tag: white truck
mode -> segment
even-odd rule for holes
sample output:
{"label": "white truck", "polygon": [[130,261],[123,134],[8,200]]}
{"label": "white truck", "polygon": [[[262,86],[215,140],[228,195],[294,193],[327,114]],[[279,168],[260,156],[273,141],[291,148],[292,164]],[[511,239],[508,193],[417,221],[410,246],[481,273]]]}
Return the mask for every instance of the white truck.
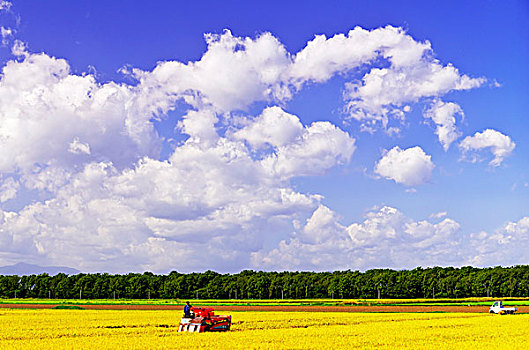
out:
{"label": "white truck", "polygon": [[517,308],[515,307],[504,307],[502,303],[502,301],[495,301],[491,307],[489,309],[489,313],[502,314],[515,314],[513,313],[517,311]]}

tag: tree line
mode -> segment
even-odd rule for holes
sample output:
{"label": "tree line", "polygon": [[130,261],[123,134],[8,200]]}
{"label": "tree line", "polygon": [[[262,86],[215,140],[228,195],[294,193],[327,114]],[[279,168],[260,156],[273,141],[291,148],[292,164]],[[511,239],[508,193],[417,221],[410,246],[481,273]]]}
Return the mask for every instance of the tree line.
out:
{"label": "tree line", "polygon": [[452,298],[475,297],[529,297],[529,265],[509,267],[479,268],[469,267],[454,268],[450,267],[416,268],[412,270],[373,269],[364,272],[356,271],[314,272],[269,272],[246,270],[236,274],[222,274],[212,271],[200,273],[179,273],[174,271],[166,275],[157,275],[149,272],[114,275],[104,273],[67,275],[62,273],[52,276],[45,274],[21,276],[0,276],[0,298],[32,298],[135,299],[164,298],[191,299],[293,299],[318,298]]}

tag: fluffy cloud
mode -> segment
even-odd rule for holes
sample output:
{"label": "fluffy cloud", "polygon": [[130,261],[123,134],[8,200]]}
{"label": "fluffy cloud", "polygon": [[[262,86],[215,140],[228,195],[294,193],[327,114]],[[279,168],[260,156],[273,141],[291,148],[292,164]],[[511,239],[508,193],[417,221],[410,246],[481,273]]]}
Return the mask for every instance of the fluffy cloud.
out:
{"label": "fluffy cloud", "polygon": [[278,151],[262,160],[263,167],[272,174],[276,174],[283,178],[290,178],[296,176],[320,175],[335,165],[347,163],[351,157],[355,149],[355,140],[345,132],[328,122],[316,122],[304,130],[300,138],[293,142],[277,148]]}
{"label": "fluffy cloud", "polygon": [[459,115],[463,120],[464,116],[463,111],[459,105],[455,103],[447,103],[437,99],[426,112],[424,117],[431,119],[436,125],[436,129],[435,134],[438,135],[439,141],[446,152],[452,143],[461,136],[461,132],[456,128],[456,116]]}
{"label": "fluffy cloud", "polygon": [[74,154],[83,154],[90,155],[90,145],[86,143],[82,143],[79,139],[80,138],[74,138],[74,140],[70,143],[68,151]]}
{"label": "fluffy cloud", "polygon": [[[416,96],[439,94],[451,90],[479,85],[479,81],[459,74],[455,68],[441,65],[426,54],[431,52],[430,44],[417,42],[401,29],[389,26],[369,31],[358,27],[346,34],[338,34],[330,38],[317,36],[295,55],[289,54],[281,43],[269,32],[253,38],[233,36],[228,30],[219,35],[206,34],[207,50],[200,60],[186,64],[176,61],[160,62],[152,72],[132,70],[139,83],[134,86],[112,83],[98,84],[92,75],[72,75],[66,61],[41,54],[29,54],[22,42],[16,41],[12,51],[23,60],[8,62],[3,68],[0,89],[0,137],[2,145],[0,155],[0,172],[20,171],[25,174],[34,173],[36,164],[40,175],[51,166],[72,171],[93,161],[109,161],[120,168],[129,167],[144,156],[156,159],[162,142],[154,130],[152,118],[162,118],[180,99],[194,107],[179,122],[180,131],[189,135],[197,142],[217,142],[216,122],[224,122],[224,112],[245,108],[256,101],[287,100],[307,82],[323,82],[334,76],[382,59],[389,60],[391,69],[413,69],[418,66],[434,67],[435,74],[405,76],[402,80],[425,87],[415,94],[413,89],[403,89],[399,86],[384,89],[384,93],[399,94],[403,91]],[[283,173],[288,176],[307,161],[311,161],[304,174],[320,173],[336,161],[343,162],[355,151],[347,135],[329,123],[321,122],[306,128],[277,108],[264,110],[258,123],[237,132],[235,136],[248,142],[252,147],[260,148],[259,143],[277,147],[277,153],[266,161],[271,171]],[[363,93],[349,100],[349,105],[373,114],[384,114],[384,106],[410,100],[396,97],[377,102]],[[437,75],[449,71],[446,88],[429,87]],[[335,151],[320,153],[319,148],[330,149],[331,144]],[[450,127],[446,122],[440,121],[442,130]],[[365,83],[361,91],[367,91],[371,85]],[[284,144],[294,137],[298,142]]]}
{"label": "fluffy cloud", "polygon": [[[6,241],[5,250],[13,253],[31,255],[35,261],[41,259],[77,267],[86,271],[99,271],[112,266],[113,271],[146,270],[166,271],[176,268],[181,271],[195,271],[213,266],[221,270],[234,270],[250,264],[251,253],[263,249],[265,242],[279,241],[278,232],[291,231],[294,221],[306,218],[317,206],[321,196],[303,194],[293,190],[286,181],[290,177],[323,171],[342,161],[348,161],[354,149],[354,139],[328,122],[304,127],[296,117],[274,108],[279,115],[286,115],[293,124],[301,126],[299,136],[281,140],[275,147],[263,153],[261,158],[255,158],[250,143],[231,134],[221,137],[214,132],[215,114],[207,110],[190,112],[183,119],[181,129],[191,136],[184,144],[178,147],[166,162],[145,157],[131,168],[119,169],[110,162],[90,162],[78,173],[62,173],[51,167],[30,178],[32,188],[51,190],[56,196],[46,202],[29,204],[20,212],[6,212],[2,226]],[[68,147],[77,154],[90,157],[90,149],[76,138]],[[264,114],[245,124],[249,131],[255,129],[253,123],[260,124]],[[291,164],[286,170],[282,163],[295,156],[305,161]],[[267,159],[275,159],[277,169],[271,166]],[[314,154],[322,159],[308,161]]]}
{"label": "fluffy cloud", "polygon": [[302,227],[292,234],[292,238],[282,241],[273,251],[253,253],[253,264],[271,269],[281,269],[286,267],[291,270],[308,268],[313,270],[364,269],[376,267],[391,268],[412,268],[418,266],[461,266],[470,264],[476,266],[515,265],[527,263],[526,247],[529,242],[529,217],[524,217],[517,221],[508,223],[492,233],[482,231],[468,235],[462,234],[460,224],[454,220],[437,214],[431,215],[429,220],[414,221],[396,208],[386,206],[367,212],[363,221],[344,226],[339,223],[340,218],[327,207],[320,205]]}
{"label": "fluffy cloud", "polygon": [[396,146],[385,154],[376,165],[374,171],[378,174],[386,178],[408,186],[414,186],[422,184],[431,180],[432,172],[435,166],[431,160],[431,156],[426,154],[419,146],[417,146],[403,150]]}
{"label": "fluffy cloud", "polygon": [[[194,271],[214,268],[225,272],[248,267],[331,269],[383,265],[436,264],[446,257],[446,245],[457,241],[458,224],[447,218],[439,222],[411,220],[390,206],[368,213],[364,222],[343,226],[338,215],[321,203],[322,195],[297,192],[291,181],[296,177],[323,174],[331,168],[349,162],[356,149],[354,137],[326,120],[306,125],[280,107],[308,84],[322,83],[341,73],[348,80],[346,100],[351,116],[364,122],[381,120],[394,113],[410,111],[404,104],[480,85],[483,80],[468,77],[432,58],[430,44],[418,42],[401,30],[390,26],[369,31],[359,28],[328,38],[318,35],[299,52],[291,53],[269,32],[253,38],[235,36],[228,32],[206,35],[207,50],[198,61],[184,63],[176,61],[161,62],[151,71],[130,70],[136,84],[99,83],[92,74],[73,75],[66,60],[29,52],[25,44],[15,39],[11,52],[18,57],[4,65],[0,82],[0,201],[16,200],[17,193],[37,193],[18,211],[0,210],[0,262],[26,261],[48,265],[67,265],[86,271]],[[395,147],[377,163],[376,173],[411,187],[429,180],[434,164],[419,146],[405,150]],[[170,112],[179,105],[188,109],[175,122],[182,141],[174,145],[167,159],[160,159],[160,149],[169,144],[155,132],[155,120],[175,117]],[[256,109],[263,100],[270,106],[250,116],[247,111]],[[410,253],[413,249],[428,253],[426,260]],[[369,69],[359,82],[351,73]],[[441,127],[449,127],[449,122],[432,118]]]}
{"label": "fluffy cloud", "polygon": [[529,243],[529,217],[524,217],[516,222],[509,222],[494,232],[490,233],[484,231],[471,234],[471,245],[474,256],[470,259],[469,263],[479,266],[510,265],[528,264],[529,260],[527,257],[527,247]]}
{"label": "fluffy cloud", "polygon": [[374,68],[364,76],[361,83],[349,83],[347,87],[346,96],[349,101],[348,105],[351,117],[365,123],[364,127],[369,127],[380,121],[385,128],[390,116],[403,117],[407,103],[417,103],[421,98],[430,97],[439,97],[453,90],[466,90],[481,86],[484,81],[483,79],[473,79],[459,73],[457,69],[451,65],[443,66],[436,61],[431,62],[420,60],[413,66],[386,68]]}
{"label": "fluffy cloud", "polygon": [[461,73],[452,64],[442,65],[434,56],[429,42],[421,43],[415,41],[398,29],[392,28],[384,33],[393,40],[392,45],[386,46],[381,46],[380,51],[383,57],[389,61],[389,67],[385,68],[373,67],[363,77],[361,81],[354,81],[347,84],[345,95],[350,117],[361,122],[364,129],[371,130],[380,122],[385,128],[389,121],[390,117],[402,120],[406,112],[410,110],[409,104],[417,102],[424,98],[437,98],[451,91],[466,90],[478,87],[485,82],[485,78],[471,78]]}
{"label": "fluffy cloud", "polygon": [[5,0],[1,0],[0,3],[0,11],[7,11],[11,8],[12,4],[10,1]]}
{"label": "fluffy cloud", "polygon": [[492,129],[487,129],[482,132],[477,132],[472,136],[468,136],[463,139],[459,145],[465,157],[470,157],[471,161],[474,162],[480,161],[479,155],[474,151],[479,151],[483,149],[490,149],[494,157],[489,163],[492,166],[497,167],[503,162],[504,158],[509,156],[515,148],[515,144],[510,137]]}
{"label": "fluffy cloud", "polygon": [[[450,64],[445,66],[435,59],[429,42],[417,42],[400,28],[389,26],[370,31],[357,27],[345,34],[338,34],[329,38],[319,34],[300,51],[294,54],[288,53],[283,45],[270,33],[263,33],[255,39],[236,37],[228,30],[219,35],[205,34],[208,50],[199,61],[184,64],[176,61],[161,62],[151,73],[134,69],[133,74],[140,82],[145,92],[149,91],[150,98],[166,99],[170,96],[182,98],[197,108],[204,104],[211,104],[215,110],[222,112],[245,108],[257,101],[287,101],[298,90],[308,83],[323,83],[338,74],[346,74],[367,65],[375,66],[359,80],[352,80],[346,84],[346,103],[351,117],[361,121],[366,126],[381,120],[385,126],[390,115],[401,115],[410,108],[402,105],[416,102],[424,97],[439,97],[451,91],[472,89],[483,84],[485,79],[467,77]],[[377,68],[377,61],[383,60],[389,63],[389,68]]]}
{"label": "fluffy cloud", "polygon": [[234,133],[234,138],[241,139],[247,141],[253,148],[260,148],[269,145],[275,147],[281,147],[301,137],[303,133],[303,127],[297,117],[287,113],[278,107],[271,107],[265,109],[259,117],[248,125]]}
{"label": "fluffy cloud", "polygon": [[144,156],[156,157],[161,144],[149,120],[154,112],[136,106],[137,98],[132,88],[111,82],[103,85],[96,83],[94,77],[89,75],[79,76],[70,74],[69,66],[65,60],[52,58],[44,54],[31,54],[20,62],[11,60],[3,67],[0,85],[0,172],[11,172],[18,170],[25,173],[31,171],[37,163],[41,167],[56,166],[70,168],[84,164],[90,161],[110,161],[121,167],[129,166]]}
{"label": "fluffy cloud", "polygon": [[4,180],[3,180],[1,185],[0,186],[0,202],[4,202],[11,199],[15,198],[17,193],[20,186],[18,182],[16,181],[11,177],[8,178]]}
{"label": "fluffy cloud", "polygon": [[265,152],[261,159],[261,163],[264,169],[271,174],[284,178],[307,175],[318,175],[337,164],[343,164],[348,162],[355,150],[355,140],[345,132],[328,122],[316,122],[304,128],[296,116],[287,113],[278,107],[265,108],[260,116],[241,129],[234,133],[234,138],[245,141],[255,150],[259,150],[266,146],[271,147],[273,152]]}
{"label": "fluffy cloud", "polygon": [[7,28],[2,26],[0,26],[0,30],[1,42],[2,46],[7,46],[9,42],[9,38],[12,37],[13,33],[13,31],[11,28]]}
{"label": "fluffy cloud", "polygon": [[370,31],[357,27],[345,34],[338,34],[330,38],[323,35],[317,35],[312,41],[308,42],[306,47],[295,55],[292,68],[288,75],[293,81],[294,85],[298,87],[307,82],[325,82],[337,73],[343,73],[371,62],[381,56],[391,59],[399,64],[417,60],[425,49],[429,47],[429,43],[418,43],[400,29],[390,26]]}
{"label": "fluffy cloud", "polygon": [[210,104],[217,110],[223,112],[245,108],[255,101],[264,101],[272,99],[282,100],[290,97],[290,92],[284,85],[282,77],[284,71],[290,66],[290,58],[282,44],[273,36],[269,33],[264,33],[255,39],[235,37],[227,29],[222,35],[208,34],[205,37],[208,47],[207,51],[199,61],[186,64],[175,61],[162,62],[151,72],[133,70],[135,77],[139,79],[143,92],[151,91],[148,95],[150,99],[156,98],[160,101],[166,100],[168,96],[183,98],[189,103],[198,108],[204,104]]}
{"label": "fluffy cloud", "polygon": [[[305,127],[296,116],[287,113],[278,107],[267,108],[256,118],[248,117],[244,125],[239,126],[222,113],[228,110],[241,108],[273,91],[260,91],[278,80],[275,68],[279,55],[288,58],[277,39],[266,33],[255,40],[236,38],[227,32],[219,36],[208,36],[208,51],[199,62],[184,65],[173,61],[161,64],[152,72],[136,72],[141,81],[135,86],[113,83],[99,84],[92,75],[72,75],[67,61],[42,54],[32,54],[18,41],[13,50],[20,60],[8,62],[3,68],[0,86],[0,172],[18,176],[5,178],[1,190],[1,201],[13,199],[20,187],[47,193],[47,201],[30,203],[18,212],[2,212],[2,232],[8,260],[21,255],[31,256],[35,263],[42,259],[94,271],[114,266],[114,270],[145,269],[169,270],[175,268],[190,271],[214,266],[225,269],[248,266],[250,253],[262,248],[265,237],[270,242],[279,241],[278,233],[291,230],[293,220],[310,215],[321,196],[298,193],[288,185],[291,177],[319,174],[336,165],[348,162],[354,151],[354,139],[331,123],[318,122]],[[194,106],[178,122],[178,131],[189,136],[165,162],[157,159],[162,140],[154,130],[153,119],[164,117],[180,98]],[[259,75],[258,89],[235,87],[233,74],[239,74],[240,82],[254,83],[255,73]],[[219,135],[217,124],[221,117],[230,131],[224,136]],[[208,258],[200,257],[197,252],[207,253]]]}
{"label": "fluffy cloud", "polygon": [[366,214],[365,220],[346,227],[339,224],[337,215],[325,206],[320,206],[299,230],[290,239],[280,242],[279,246],[267,253],[253,253],[253,264],[271,269],[285,268],[292,269],[307,268],[315,270],[331,270],[352,268],[359,269],[378,267],[411,268],[419,265],[423,266],[459,264],[461,260],[461,249],[460,224],[448,218],[436,223],[428,221],[414,221],[395,208],[389,207],[376,208]]}
{"label": "fluffy cloud", "polygon": [[298,193],[269,177],[239,144],[223,140],[217,147],[202,149],[196,144],[190,143],[178,150],[169,161],[163,162],[146,158],[135,168],[121,172],[109,163],[91,163],[57,190],[54,198],[45,202],[30,204],[18,213],[6,212],[1,226],[6,243],[3,251],[30,256],[37,261],[42,259],[78,267],[86,271],[111,270],[119,271],[152,269],[163,272],[176,268],[181,271],[201,270],[213,266],[221,270],[235,269],[239,266],[248,266],[250,252],[261,249],[267,233],[271,236],[278,230],[292,227],[292,220],[313,210],[320,198]]}

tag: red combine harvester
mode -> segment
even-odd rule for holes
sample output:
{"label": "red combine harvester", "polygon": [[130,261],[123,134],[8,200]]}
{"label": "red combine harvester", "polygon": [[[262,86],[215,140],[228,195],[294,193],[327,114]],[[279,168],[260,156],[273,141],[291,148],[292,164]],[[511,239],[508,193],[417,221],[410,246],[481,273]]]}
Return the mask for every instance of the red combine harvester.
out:
{"label": "red combine harvester", "polygon": [[193,313],[192,317],[183,317],[180,322],[178,332],[199,332],[197,333],[212,331],[226,331],[230,329],[231,323],[231,316],[219,315],[214,315],[214,308],[204,308],[192,307],[191,310]]}

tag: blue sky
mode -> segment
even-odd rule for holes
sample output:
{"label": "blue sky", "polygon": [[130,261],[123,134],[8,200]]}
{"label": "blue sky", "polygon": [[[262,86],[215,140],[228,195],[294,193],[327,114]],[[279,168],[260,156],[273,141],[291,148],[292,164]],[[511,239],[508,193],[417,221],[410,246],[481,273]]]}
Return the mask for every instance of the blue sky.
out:
{"label": "blue sky", "polygon": [[239,271],[247,268],[273,270],[322,270],[474,265],[479,266],[529,264],[525,248],[529,242],[529,145],[524,134],[528,131],[529,31],[529,6],[526,1],[446,2],[405,1],[267,2],[182,2],[160,1],[153,4],[131,1],[2,1],[0,7],[2,81],[0,85],[0,158],[0,219],[0,264],[8,265],[22,261],[44,265],[66,265],[84,271]]}

